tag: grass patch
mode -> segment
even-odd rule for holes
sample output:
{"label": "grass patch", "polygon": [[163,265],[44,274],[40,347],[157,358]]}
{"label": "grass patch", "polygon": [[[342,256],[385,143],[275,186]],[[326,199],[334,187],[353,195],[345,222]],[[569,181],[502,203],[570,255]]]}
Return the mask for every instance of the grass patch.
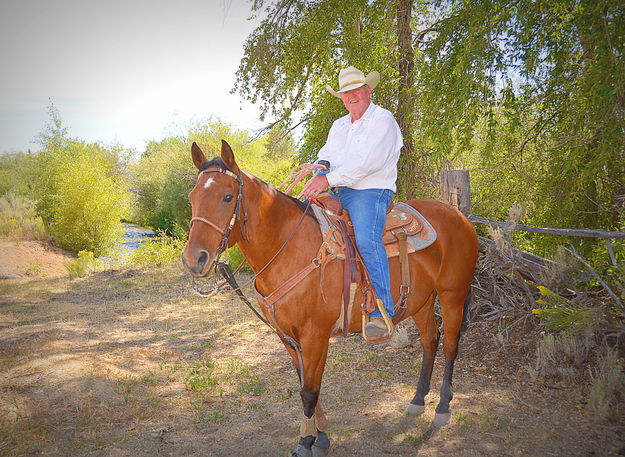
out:
{"label": "grass patch", "polygon": [[209,358],[195,363],[191,369],[186,374],[184,382],[186,388],[191,391],[196,392],[202,392],[210,390],[218,384],[217,378],[213,376],[214,364]]}
{"label": "grass patch", "polygon": [[239,385],[238,390],[239,393],[245,394],[260,395],[266,391],[267,387],[265,383],[262,379],[260,375],[256,374],[251,375]]}
{"label": "grass patch", "polygon": [[402,441],[414,447],[418,447],[422,445],[424,441],[423,437],[410,434],[405,434]]}
{"label": "grass patch", "polygon": [[470,424],[470,420],[469,416],[463,413],[457,413],[453,415],[453,416],[455,423],[463,427],[468,427]]}

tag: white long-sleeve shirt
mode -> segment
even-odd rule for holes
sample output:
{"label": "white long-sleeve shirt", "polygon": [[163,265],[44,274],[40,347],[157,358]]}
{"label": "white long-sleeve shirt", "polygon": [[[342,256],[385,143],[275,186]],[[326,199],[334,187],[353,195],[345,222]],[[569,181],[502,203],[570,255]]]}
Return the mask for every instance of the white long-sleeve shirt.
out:
{"label": "white long-sleeve shirt", "polygon": [[330,187],[344,186],[356,189],[369,189],[374,188],[396,190],[397,164],[403,143],[401,131],[391,112],[371,103],[361,118],[352,123],[350,114],[336,120],[330,129],[326,143],[320,150],[318,154],[318,160],[326,160],[330,162],[330,172],[326,175]]}

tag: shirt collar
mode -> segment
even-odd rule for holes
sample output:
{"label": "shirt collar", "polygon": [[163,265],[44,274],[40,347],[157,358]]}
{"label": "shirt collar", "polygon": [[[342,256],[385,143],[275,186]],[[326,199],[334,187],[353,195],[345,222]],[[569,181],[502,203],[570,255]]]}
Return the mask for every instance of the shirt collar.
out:
{"label": "shirt collar", "polygon": [[373,103],[371,101],[369,106],[363,115],[359,120],[368,120],[372,117],[376,107],[378,106]]}
{"label": "shirt collar", "polygon": [[[356,121],[357,122],[365,120],[370,120],[373,116],[374,111],[378,107],[372,102],[370,102],[370,104],[365,112],[361,118]],[[342,118],[345,125],[351,125],[353,124],[351,120],[351,114],[349,113]]]}

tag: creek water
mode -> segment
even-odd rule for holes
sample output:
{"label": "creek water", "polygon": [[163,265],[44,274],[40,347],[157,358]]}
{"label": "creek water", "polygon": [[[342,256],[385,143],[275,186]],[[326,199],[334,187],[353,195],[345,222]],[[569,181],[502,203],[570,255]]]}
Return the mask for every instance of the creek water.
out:
{"label": "creek water", "polygon": [[122,223],[124,230],[124,234],[121,241],[117,245],[117,251],[114,255],[101,257],[100,259],[106,263],[113,265],[118,265],[122,263],[130,253],[139,247],[143,243],[156,235],[156,233],[150,229],[135,224],[127,223]]}

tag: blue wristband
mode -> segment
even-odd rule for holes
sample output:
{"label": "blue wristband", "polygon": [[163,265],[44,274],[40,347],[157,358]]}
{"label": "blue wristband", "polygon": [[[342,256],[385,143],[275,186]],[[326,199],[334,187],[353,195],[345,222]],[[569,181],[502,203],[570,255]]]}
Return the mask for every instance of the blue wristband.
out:
{"label": "blue wristband", "polygon": [[328,174],[330,171],[330,163],[326,160],[321,160],[316,163],[318,164],[326,166],[326,170],[318,169],[314,170],[313,174],[315,175],[315,176]]}

